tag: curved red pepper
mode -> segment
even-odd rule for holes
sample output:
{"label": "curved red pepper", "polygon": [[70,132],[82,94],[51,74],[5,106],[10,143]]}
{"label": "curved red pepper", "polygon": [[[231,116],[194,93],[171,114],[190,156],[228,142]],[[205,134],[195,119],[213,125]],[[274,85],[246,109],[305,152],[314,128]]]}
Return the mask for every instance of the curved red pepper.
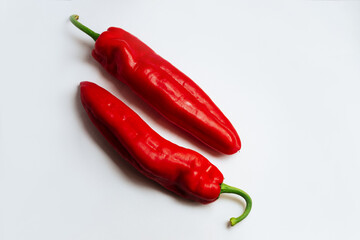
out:
{"label": "curved red pepper", "polygon": [[171,122],[188,132],[209,146],[217,150],[226,154],[232,154],[240,150],[241,146],[240,139],[234,127],[204,91],[194,82],[188,77],[156,53],[140,40],[134,36],[120,28],[111,27],[100,35],[95,33],[78,22],[78,16],[73,15],[71,19],[74,24],[92,37],[96,41],[92,55],[109,73],[129,86],[140,97]]}
{"label": "curved red pepper", "polygon": [[240,217],[231,219],[232,226],[243,219],[249,214],[251,207],[251,199],[246,193],[239,189],[227,185],[223,183],[223,176],[216,166],[212,164],[204,157],[195,151],[181,147],[163,138],[153,130],[133,111],[121,101],[104,89],[93,83],[83,81],[80,85],[80,93],[83,106],[94,124],[119,153],[135,168],[144,175],[158,183],[167,189],[185,198],[205,204],[213,202],[219,197],[220,193],[229,192],[238,194],[246,199],[247,205],[245,211]]}

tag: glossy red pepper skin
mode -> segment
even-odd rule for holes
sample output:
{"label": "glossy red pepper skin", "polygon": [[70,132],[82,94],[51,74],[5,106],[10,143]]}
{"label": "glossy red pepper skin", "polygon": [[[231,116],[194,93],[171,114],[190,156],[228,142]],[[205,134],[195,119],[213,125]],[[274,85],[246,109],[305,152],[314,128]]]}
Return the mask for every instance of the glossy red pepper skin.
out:
{"label": "glossy red pepper skin", "polygon": [[97,38],[92,55],[109,73],[129,86],[140,97],[171,122],[188,132],[212,148],[226,154],[233,154],[240,150],[241,146],[240,139],[234,127],[204,91],[199,86],[183,73],[157,54],[150,48],[136,37],[125,31],[119,28],[111,27]]}
{"label": "glossy red pepper skin", "polygon": [[167,189],[185,198],[202,203],[209,203],[214,201],[219,197],[221,189],[220,185],[223,181],[223,176],[221,172],[203,156],[192,150],[181,147],[163,138],[153,130],[133,111],[121,101],[104,89],[93,83],[87,82],[80,83],[80,91],[81,101],[92,122],[120,154],[134,167],[145,176],[155,181]]}

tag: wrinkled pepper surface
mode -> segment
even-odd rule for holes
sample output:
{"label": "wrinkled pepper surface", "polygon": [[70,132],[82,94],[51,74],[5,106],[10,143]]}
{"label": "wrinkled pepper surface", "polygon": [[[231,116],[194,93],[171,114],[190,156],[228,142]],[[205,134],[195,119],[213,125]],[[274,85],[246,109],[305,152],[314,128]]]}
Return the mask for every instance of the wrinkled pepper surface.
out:
{"label": "wrinkled pepper surface", "polygon": [[77,21],[79,16],[73,15],[69,18],[73,24],[93,38],[95,40],[95,44],[92,55],[109,73],[127,85],[139,96],[168,120],[186,131],[217,151],[227,154],[233,154],[240,150],[241,146],[240,139],[235,129],[231,123],[209,97],[197,84],[167,61],[157,54],[149,47],[137,38],[129,33],[120,28],[111,27],[106,31],[100,34],[94,32]]}
{"label": "wrinkled pepper surface", "polygon": [[192,150],[181,147],[163,138],[148,125],[132,110],[121,101],[104,89],[93,83],[89,82],[81,82],[80,87],[81,102],[91,120],[101,133],[122,156],[126,160],[142,174],[158,183],[165,188],[179,195],[184,198],[205,204],[210,203],[218,199],[221,193],[234,193],[243,197],[246,202],[246,207],[242,215],[236,218],[230,218],[231,225],[234,225],[244,219],[250,213],[252,202],[248,194],[241,190],[223,183],[223,174],[211,163],[202,155]]}

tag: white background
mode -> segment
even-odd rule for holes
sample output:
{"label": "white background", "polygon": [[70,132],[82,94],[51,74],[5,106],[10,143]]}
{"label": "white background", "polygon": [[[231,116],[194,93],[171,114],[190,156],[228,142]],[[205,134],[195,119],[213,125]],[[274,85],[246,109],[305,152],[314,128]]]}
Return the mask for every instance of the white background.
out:
{"label": "white background", "polygon": [[[360,195],[359,191],[360,175],[360,124],[359,96],[360,84],[360,1],[201,1],[187,0],[177,1],[83,0],[79,1],[43,0],[0,0],[0,218],[0,240],[116,239],[360,239]],[[232,156],[217,154],[166,121],[146,105],[125,86],[106,73],[90,55],[94,41],[78,30],[67,20],[74,13],[80,14],[80,21],[99,33],[111,26],[122,27],[138,37],[192,78],[204,89],[234,124],[242,140],[242,151]],[[113,162],[119,157],[92,125],[79,102],[78,86],[80,81],[92,81],[108,89],[135,110],[144,120],[164,137],[180,145],[197,150],[205,156],[223,172],[226,183],[244,189],[253,197],[253,209],[248,218],[234,227],[228,227],[228,219],[242,213],[242,201],[237,197],[223,196],[212,204],[202,205],[183,200],[140,175],[123,160],[119,166]]]}

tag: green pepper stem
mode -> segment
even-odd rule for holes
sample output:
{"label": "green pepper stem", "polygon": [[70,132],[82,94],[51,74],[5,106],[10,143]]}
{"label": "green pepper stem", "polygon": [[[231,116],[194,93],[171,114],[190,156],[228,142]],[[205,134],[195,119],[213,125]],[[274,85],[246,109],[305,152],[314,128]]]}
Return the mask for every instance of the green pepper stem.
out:
{"label": "green pepper stem", "polygon": [[245,199],[246,205],[244,212],[240,216],[236,218],[232,217],[230,220],[231,225],[233,226],[241,221],[247,217],[251,210],[252,206],[252,200],[248,194],[242,190],[239,189],[222,183],[221,186],[221,193],[233,193],[239,195]]}
{"label": "green pepper stem", "polygon": [[79,29],[91,37],[95,42],[100,35],[100,34],[97,33],[93,31],[87,27],[82,24],[78,21],[79,17],[79,16],[75,14],[70,16],[70,21]]}

